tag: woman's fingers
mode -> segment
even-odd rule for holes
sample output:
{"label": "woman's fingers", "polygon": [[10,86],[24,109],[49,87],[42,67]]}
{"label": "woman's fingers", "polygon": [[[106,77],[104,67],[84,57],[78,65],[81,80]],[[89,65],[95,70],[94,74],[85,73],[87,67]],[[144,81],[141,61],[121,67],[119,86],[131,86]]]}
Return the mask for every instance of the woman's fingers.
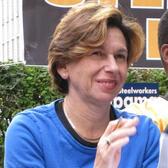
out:
{"label": "woman's fingers", "polygon": [[135,117],[131,119],[127,119],[120,117],[119,119],[112,121],[110,121],[103,135],[103,136],[107,136],[116,130],[116,129],[121,128],[128,128],[133,126],[137,126],[139,122],[139,121],[138,117]]}
{"label": "woman's fingers", "polygon": [[[98,144],[99,147],[100,145],[100,148],[105,148],[103,147],[104,145],[107,146],[116,147],[118,150],[118,148],[123,146],[124,145],[129,142],[129,137],[135,134],[136,132],[136,126],[138,122],[136,121],[138,120],[134,120],[130,121],[126,121],[129,122],[128,124],[126,123],[120,127],[119,127],[114,130],[111,129],[112,131],[107,131],[101,138]],[[109,134],[107,134],[107,132],[109,132]]]}
{"label": "woman's fingers", "polygon": [[101,137],[104,138],[105,138],[107,142],[107,144],[111,144],[111,143],[115,144],[117,140],[118,141],[121,140],[125,138],[126,139],[130,139],[128,138],[136,133],[136,126],[138,125],[139,119],[136,117],[132,119],[127,119],[121,118],[118,120],[114,122],[114,121],[110,123],[105,132],[103,136]]}
{"label": "woman's fingers", "polygon": [[127,119],[121,118],[114,121],[111,121],[108,125],[104,133],[100,139],[98,144],[97,147],[97,151],[95,163],[95,167],[107,168],[109,167],[111,168],[111,164],[112,165],[116,168],[117,168],[120,160],[121,155],[121,151],[122,147],[128,143],[129,143],[129,139],[131,135],[132,137],[136,132],[136,126],[138,125],[139,121],[139,120],[136,116],[135,118],[129,119]]}
{"label": "woman's fingers", "polygon": [[[137,117],[135,117],[131,119],[127,119],[127,120],[122,126],[126,128],[126,127],[137,126],[139,122],[139,118]],[[130,122],[129,123],[129,121],[130,121]]]}
{"label": "woman's fingers", "polygon": [[134,135],[136,132],[136,128],[134,125],[133,127],[125,128],[119,128],[116,130],[112,132],[114,133],[112,133],[108,136],[110,140],[110,142],[112,142],[116,141],[125,137],[128,137]]}
{"label": "woman's fingers", "polygon": [[107,153],[114,152],[115,150],[118,151],[119,150],[129,142],[129,137],[126,137],[119,139],[116,141],[111,142],[107,149]]}

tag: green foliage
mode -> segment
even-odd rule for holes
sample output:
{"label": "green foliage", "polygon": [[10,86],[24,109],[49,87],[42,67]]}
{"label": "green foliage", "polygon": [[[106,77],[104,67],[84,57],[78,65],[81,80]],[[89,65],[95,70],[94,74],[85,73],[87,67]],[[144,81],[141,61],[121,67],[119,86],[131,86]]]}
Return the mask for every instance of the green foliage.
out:
{"label": "green foliage", "polygon": [[[63,96],[55,90],[51,90],[50,78],[48,74],[47,68],[43,67],[34,67],[26,66],[22,64],[16,64],[14,65],[0,65],[0,150],[3,150],[2,146],[4,142],[5,132],[10,122],[15,114],[27,108],[36,106],[41,104],[45,104]],[[159,83],[159,90],[161,95],[164,95],[168,88],[168,79],[165,74],[163,70],[153,69],[130,69],[129,72],[127,82],[155,82]],[[2,164],[2,158],[0,158],[0,168]]]}
{"label": "green foliage", "polygon": [[[51,89],[50,84],[50,79],[47,70],[47,68],[41,67],[35,67],[25,66],[21,64],[18,64],[14,65],[0,66],[0,151],[1,149],[1,145],[3,145],[5,134],[5,132],[13,116],[18,112],[30,107],[33,107],[41,104],[45,104],[50,102],[55,99],[62,96],[56,91]],[[1,162],[0,165],[2,164]]]}
{"label": "green foliage", "polygon": [[159,94],[161,95],[165,95],[165,94],[168,90],[168,77],[166,75],[164,70],[162,69],[130,69],[128,73],[127,82],[143,82],[154,83],[158,83],[159,85]]}

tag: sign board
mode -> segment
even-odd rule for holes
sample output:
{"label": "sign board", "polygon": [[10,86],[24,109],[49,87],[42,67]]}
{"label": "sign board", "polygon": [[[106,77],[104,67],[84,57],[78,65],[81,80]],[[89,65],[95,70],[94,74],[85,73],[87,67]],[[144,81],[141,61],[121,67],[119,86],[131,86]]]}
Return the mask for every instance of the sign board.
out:
{"label": "sign board", "polygon": [[[50,40],[53,33],[56,25],[57,25],[61,18],[69,8],[75,5],[86,2],[86,0],[23,0],[23,16],[24,30],[24,34],[25,54],[26,64],[31,65],[47,65],[47,53]],[[162,67],[158,49],[157,40],[157,31],[159,19],[163,13],[167,8],[167,0],[111,0],[110,2],[120,9],[124,11],[128,15],[135,17],[143,27],[143,29],[146,35],[146,45],[142,56],[138,62],[133,65],[134,67],[145,68],[151,68],[149,67],[157,68]],[[97,0],[98,3],[103,3],[110,0]]]}
{"label": "sign board", "polygon": [[146,99],[152,97],[158,97],[159,95],[159,87],[158,83],[126,83],[121,90],[118,95],[118,96],[114,98],[113,103],[114,107],[121,109],[132,103],[141,103]]}

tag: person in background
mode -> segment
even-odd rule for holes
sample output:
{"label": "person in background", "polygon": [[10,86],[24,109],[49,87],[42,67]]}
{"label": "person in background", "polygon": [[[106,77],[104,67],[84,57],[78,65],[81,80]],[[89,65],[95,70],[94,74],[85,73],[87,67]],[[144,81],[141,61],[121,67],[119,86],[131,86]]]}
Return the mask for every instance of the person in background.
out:
{"label": "person in background", "polygon": [[4,168],[20,168],[18,167],[29,168],[35,167],[38,168],[124,168],[135,168],[139,167],[150,168],[157,168],[159,157],[159,145],[160,131],[150,118],[133,114],[115,109],[111,104],[111,102],[121,89],[126,79],[129,66],[139,59],[143,51],[144,45],[144,34],[142,28],[134,18],[129,18],[120,11],[109,4],[99,4],[92,2],[88,2],[70,9],[60,22],[56,28],[51,42],[49,47],[48,60],[48,64],[49,72],[55,85],[59,91],[65,95],[64,98],[56,100],[47,105],[43,105],[20,112],[13,119],[6,132],[5,145],[5,151]]}
{"label": "person in background", "polygon": [[[168,10],[166,10],[161,17],[160,20],[158,28],[158,42],[159,50],[161,58],[162,63],[166,73],[168,74]],[[168,123],[164,131],[162,132],[160,140],[161,144],[160,157],[159,164],[158,168],[168,168]],[[168,98],[168,92],[165,97],[165,99]],[[167,114],[168,116],[168,113]]]}
{"label": "person in background", "polygon": [[161,17],[160,20],[158,28],[158,42],[159,50],[162,62],[164,68],[166,73],[168,74],[168,10],[166,10]]}
{"label": "person in background", "polygon": [[[142,114],[147,116],[151,118],[156,123],[162,133],[163,132],[165,131],[168,124],[168,112],[167,108],[168,106],[168,92],[164,95],[166,96],[162,96],[155,98],[151,98],[147,99],[142,103],[132,103],[125,108],[124,110],[125,110],[131,113]],[[159,23],[158,32],[158,45],[162,63],[166,73],[168,74],[168,11],[166,10],[164,14],[162,16]],[[168,81],[167,84],[168,86]]]}

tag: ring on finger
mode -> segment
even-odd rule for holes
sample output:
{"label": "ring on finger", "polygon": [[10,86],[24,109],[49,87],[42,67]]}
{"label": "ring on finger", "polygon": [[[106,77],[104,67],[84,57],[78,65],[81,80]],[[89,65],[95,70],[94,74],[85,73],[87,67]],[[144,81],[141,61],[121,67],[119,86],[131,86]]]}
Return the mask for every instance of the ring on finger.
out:
{"label": "ring on finger", "polygon": [[105,140],[107,145],[109,146],[111,143],[110,139],[108,138],[110,137],[106,137]]}

